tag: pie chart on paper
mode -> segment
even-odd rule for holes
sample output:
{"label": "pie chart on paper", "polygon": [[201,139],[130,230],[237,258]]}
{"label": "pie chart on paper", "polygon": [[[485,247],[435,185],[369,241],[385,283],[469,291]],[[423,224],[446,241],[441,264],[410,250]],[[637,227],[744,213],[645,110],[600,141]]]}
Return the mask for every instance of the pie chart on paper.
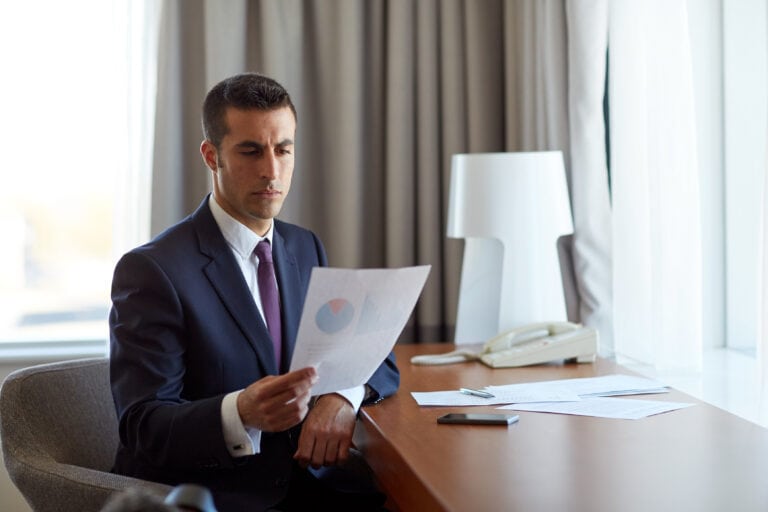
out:
{"label": "pie chart on paper", "polygon": [[354,308],[350,302],[345,299],[337,298],[324,303],[318,310],[315,319],[317,327],[323,332],[327,334],[333,334],[338,332],[349,326],[354,316]]}

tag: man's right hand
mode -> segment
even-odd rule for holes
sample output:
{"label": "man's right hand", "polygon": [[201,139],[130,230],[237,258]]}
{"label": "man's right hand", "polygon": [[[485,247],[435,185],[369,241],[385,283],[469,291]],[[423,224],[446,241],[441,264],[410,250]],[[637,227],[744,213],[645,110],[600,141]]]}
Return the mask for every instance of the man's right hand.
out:
{"label": "man's right hand", "polygon": [[237,410],[244,425],[266,432],[276,432],[286,430],[300,423],[307,414],[311,388],[317,379],[317,371],[311,367],[307,367],[277,376],[268,376],[257,381],[245,388],[237,397]]}

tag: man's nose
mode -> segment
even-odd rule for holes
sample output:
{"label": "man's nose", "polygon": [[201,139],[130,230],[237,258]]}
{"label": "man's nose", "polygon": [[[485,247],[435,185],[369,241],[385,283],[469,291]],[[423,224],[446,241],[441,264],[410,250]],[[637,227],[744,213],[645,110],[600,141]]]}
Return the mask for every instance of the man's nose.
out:
{"label": "man's nose", "polygon": [[279,162],[275,155],[270,153],[265,156],[262,163],[261,174],[264,179],[274,180],[278,179],[280,169]]}

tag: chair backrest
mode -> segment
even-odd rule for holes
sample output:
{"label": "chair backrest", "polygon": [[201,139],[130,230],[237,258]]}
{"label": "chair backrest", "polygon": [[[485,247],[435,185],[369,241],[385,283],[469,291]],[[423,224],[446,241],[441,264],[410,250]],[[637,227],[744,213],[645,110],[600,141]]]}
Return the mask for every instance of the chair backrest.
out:
{"label": "chair backrest", "polygon": [[99,510],[113,492],[135,486],[148,488],[165,496],[171,487],[109,473],[118,444],[118,427],[109,384],[109,363],[107,358],[94,358],[46,364],[18,370],[7,377],[0,389],[0,435],[5,463],[11,478],[34,510],[78,511]]}

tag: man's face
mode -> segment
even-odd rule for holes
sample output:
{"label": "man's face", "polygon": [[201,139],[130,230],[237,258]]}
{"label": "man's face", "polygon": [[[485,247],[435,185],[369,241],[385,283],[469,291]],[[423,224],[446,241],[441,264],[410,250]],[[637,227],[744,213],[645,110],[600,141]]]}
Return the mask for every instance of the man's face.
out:
{"label": "man's face", "polygon": [[287,107],[268,111],[235,109],[230,107],[226,112],[225,120],[229,129],[218,150],[206,139],[201,146],[201,152],[206,164],[213,172],[213,191],[215,199],[226,212],[258,234],[263,235],[267,232],[273,219],[279,212],[290,187],[294,163],[294,142],[296,123],[291,110]]}

